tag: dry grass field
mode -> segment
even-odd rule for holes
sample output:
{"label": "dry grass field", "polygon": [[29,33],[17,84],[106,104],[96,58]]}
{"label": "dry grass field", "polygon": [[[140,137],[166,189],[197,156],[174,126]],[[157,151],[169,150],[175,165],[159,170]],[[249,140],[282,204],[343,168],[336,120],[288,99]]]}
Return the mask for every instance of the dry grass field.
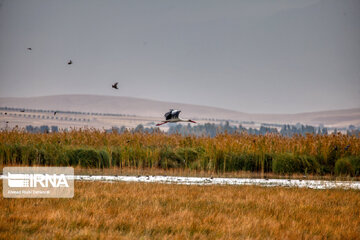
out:
{"label": "dry grass field", "polygon": [[288,188],[268,188],[249,186],[197,186],[154,184],[123,183],[81,182],[75,182],[75,197],[71,199],[8,199],[0,198],[0,239],[186,239],[360,239],[360,191],[338,190],[319,190]]}

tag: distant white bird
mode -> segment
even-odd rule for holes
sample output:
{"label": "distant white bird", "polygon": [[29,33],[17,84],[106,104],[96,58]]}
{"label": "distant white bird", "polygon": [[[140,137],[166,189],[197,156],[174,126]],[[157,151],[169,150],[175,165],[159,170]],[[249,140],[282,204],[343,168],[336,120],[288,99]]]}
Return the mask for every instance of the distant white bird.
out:
{"label": "distant white bird", "polygon": [[181,122],[189,122],[196,123],[196,122],[189,119],[181,119],[179,116],[179,115],[181,111],[179,110],[170,109],[169,112],[165,113],[165,115],[164,115],[166,120],[161,123],[157,124],[156,125],[156,126],[160,126],[160,125],[168,123]]}

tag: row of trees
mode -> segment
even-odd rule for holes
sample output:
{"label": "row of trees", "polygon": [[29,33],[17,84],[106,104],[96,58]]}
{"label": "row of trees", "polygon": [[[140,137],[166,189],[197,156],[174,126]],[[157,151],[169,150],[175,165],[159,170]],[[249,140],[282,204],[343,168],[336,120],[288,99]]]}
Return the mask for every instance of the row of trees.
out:
{"label": "row of trees", "polygon": [[[90,119],[88,118],[78,118],[66,116],[61,116],[43,115],[30,114],[12,113],[8,113],[7,115],[11,117],[20,117],[36,119],[45,119],[50,120],[69,121],[73,121],[86,122],[90,122]],[[2,115],[1,113],[0,115]]]}
{"label": "row of trees", "polygon": [[[261,125],[260,128],[244,128],[241,124],[238,126],[230,125],[229,122],[225,122],[225,124],[211,124],[211,123],[191,125],[191,124],[184,125],[182,124],[170,124],[168,134],[180,134],[184,136],[192,135],[199,136],[207,136],[214,137],[218,134],[225,133],[225,132],[230,134],[247,132],[246,133],[254,135],[264,135],[270,133],[279,134],[290,137],[296,135],[300,135],[304,136],[307,134],[315,134],[326,135],[330,132],[327,128],[322,126],[318,127],[307,125],[298,124],[296,125],[280,125],[277,127],[269,127],[269,125]],[[156,127],[145,127],[140,123],[136,128],[130,129],[130,130],[124,126],[120,128],[114,127],[111,129],[107,130],[107,132],[112,132],[123,133],[128,131],[133,132],[152,133],[160,130]],[[347,130],[347,134],[350,135],[360,136],[360,129],[350,126]],[[336,129],[332,132],[337,133]]]}
{"label": "row of trees", "polygon": [[84,115],[103,116],[118,116],[135,117],[136,115],[123,114],[107,113],[88,112],[72,111],[51,110],[35,109],[14,108],[8,107],[0,107],[0,110],[7,111],[23,112],[26,113],[30,112],[49,113],[53,113],[55,112],[59,114],[73,114]]}
{"label": "row of trees", "polygon": [[46,125],[43,125],[39,127],[37,126],[28,125],[28,127],[27,125],[25,129],[27,132],[34,133],[49,133],[50,131],[53,132],[58,132],[59,130],[58,126],[52,126],[50,127]]}
{"label": "row of trees", "polygon": [[241,125],[237,126],[231,126],[228,121],[224,124],[219,125],[207,123],[203,125],[193,125],[195,126],[187,125],[180,125],[170,126],[168,133],[179,133],[183,135],[193,134],[199,136],[204,135],[208,136],[213,137],[217,134],[226,132],[231,134],[236,133],[241,133],[245,132],[249,134],[260,135],[264,135],[269,133],[280,134],[284,136],[292,136],[296,134],[305,136],[307,133],[314,134],[328,134],[328,130],[326,128],[318,129],[312,126],[305,125],[307,126],[301,125],[299,129],[293,125],[283,125],[279,131],[279,128],[261,125],[259,129],[255,128],[246,128]]}
{"label": "row of trees", "polygon": [[[253,128],[246,128],[241,125],[237,126],[230,125],[228,121],[224,124],[212,124],[210,123],[193,125],[187,124],[188,125],[176,124],[170,124],[168,134],[180,134],[184,136],[194,135],[195,136],[204,136],[215,137],[217,134],[226,133],[232,134],[237,133],[247,133],[253,135],[263,135],[271,133],[290,137],[296,135],[300,135],[304,136],[307,134],[313,134],[328,135],[328,129],[324,127],[317,127],[306,125],[282,125],[281,129],[262,125],[259,129]],[[106,132],[114,132],[120,134],[126,132],[132,132],[149,133],[158,132],[161,130],[157,127],[145,127],[141,123],[135,128],[129,129],[124,126],[120,127],[114,127],[111,129],[106,130]],[[55,126],[48,127],[50,126],[43,125],[39,127],[35,127],[31,125],[29,125],[25,128],[27,132],[34,133],[41,133],[58,132],[59,128]],[[354,128],[350,128],[347,130],[347,134],[350,135],[360,136],[360,129]],[[334,132],[337,133],[336,129]]]}

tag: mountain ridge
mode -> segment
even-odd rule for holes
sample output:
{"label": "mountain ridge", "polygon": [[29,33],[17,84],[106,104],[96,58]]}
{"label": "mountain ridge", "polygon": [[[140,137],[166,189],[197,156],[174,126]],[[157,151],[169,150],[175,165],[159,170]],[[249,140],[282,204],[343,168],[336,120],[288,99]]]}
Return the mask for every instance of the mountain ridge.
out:
{"label": "mountain ridge", "polygon": [[186,117],[206,119],[224,119],[243,121],[265,122],[270,123],[286,123],[293,124],[299,122],[305,124],[319,125],[320,124],[337,126],[360,125],[360,108],[345,109],[286,114],[274,114],[248,113],[216,107],[182,103],[160,101],[133,97],[121,96],[89,95],[87,94],[70,94],[66,95],[53,95],[33,97],[0,97],[0,107],[7,107],[51,110],[70,111],[91,112],[125,114],[140,116],[157,117],[161,118],[168,109],[174,108],[182,110],[182,115]]}

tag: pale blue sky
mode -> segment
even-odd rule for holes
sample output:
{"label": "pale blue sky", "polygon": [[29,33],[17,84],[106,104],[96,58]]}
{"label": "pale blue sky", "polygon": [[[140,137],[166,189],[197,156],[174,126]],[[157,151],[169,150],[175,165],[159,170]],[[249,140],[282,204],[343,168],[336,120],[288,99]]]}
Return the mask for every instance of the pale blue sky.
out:
{"label": "pale blue sky", "polygon": [[[20,97],[62,94],[84,94],[117,95],[213,106],[253,113],[290,113],[360,107],[360,0],[274,0],[222,1],[200,0],[196,1],[146,0],[141,1],[133,0],[76,0],[61,1],[55,0],[2,0],[0,8],[0,97]],[[119,91],[111,90],[111,84],[119,81]],[[75,63],[70,66],[66,64],[70,58]],[[27,51],[28,46],[34,50]]]}

